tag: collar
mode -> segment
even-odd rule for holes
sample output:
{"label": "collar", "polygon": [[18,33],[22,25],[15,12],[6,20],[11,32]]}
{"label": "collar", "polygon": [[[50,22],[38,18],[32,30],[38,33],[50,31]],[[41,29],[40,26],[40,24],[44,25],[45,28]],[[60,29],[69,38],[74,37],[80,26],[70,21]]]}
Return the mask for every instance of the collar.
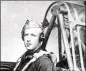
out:
{"label": "collar", "polygon": [[45,54],[50,54],[46,51],[41,50],[37,53],[34,53],[33,57],[37,58],[36,59]]}

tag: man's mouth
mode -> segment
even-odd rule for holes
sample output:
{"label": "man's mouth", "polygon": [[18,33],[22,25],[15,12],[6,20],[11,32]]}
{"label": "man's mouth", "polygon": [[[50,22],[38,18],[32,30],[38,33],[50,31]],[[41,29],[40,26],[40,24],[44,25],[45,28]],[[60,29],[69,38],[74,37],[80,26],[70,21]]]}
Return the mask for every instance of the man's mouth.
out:
{"label": "man's mouth", "polygon": [[33,44],[27,43],[26,46],[29,46]]}

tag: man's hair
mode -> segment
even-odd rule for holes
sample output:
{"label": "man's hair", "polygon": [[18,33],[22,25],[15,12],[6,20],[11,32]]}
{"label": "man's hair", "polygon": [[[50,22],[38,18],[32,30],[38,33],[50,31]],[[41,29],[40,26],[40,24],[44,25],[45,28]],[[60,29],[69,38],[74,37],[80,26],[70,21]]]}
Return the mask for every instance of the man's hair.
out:
{"label": "man's hair", "polygon": [[24,30],[22,30],[21,35],[22,40],[24,41]]}

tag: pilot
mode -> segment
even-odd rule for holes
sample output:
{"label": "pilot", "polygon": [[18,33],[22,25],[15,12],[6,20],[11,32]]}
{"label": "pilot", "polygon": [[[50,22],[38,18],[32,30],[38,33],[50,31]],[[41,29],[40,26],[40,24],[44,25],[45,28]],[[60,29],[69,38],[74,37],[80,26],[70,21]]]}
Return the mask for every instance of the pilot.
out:
{"label": "pilot", "polygon": [[24,42],[24,44],[27,50],[18,60],[15,67],[14,67],[13,71],[55,71],[56,69],[55,64],[56,66],[56,56],[55,58],[54,54],[51,53],[51,54],[46,51],[47,50],[42,48],[44,47],[40,45],[42,45],[43,37],[44,39],[43,29],[40,24],[33,22],[35,21],[31,21],[27,20],[22,30],[22,39]]}

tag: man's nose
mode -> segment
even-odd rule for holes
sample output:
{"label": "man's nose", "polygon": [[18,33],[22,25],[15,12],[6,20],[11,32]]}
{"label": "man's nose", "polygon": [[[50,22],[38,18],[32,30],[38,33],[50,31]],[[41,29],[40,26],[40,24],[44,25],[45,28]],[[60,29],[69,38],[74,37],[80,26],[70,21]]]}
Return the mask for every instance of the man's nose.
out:
{"label": "man's nose", "polygon": [[27,42],[30,42],[30,40],[27,40]]}

